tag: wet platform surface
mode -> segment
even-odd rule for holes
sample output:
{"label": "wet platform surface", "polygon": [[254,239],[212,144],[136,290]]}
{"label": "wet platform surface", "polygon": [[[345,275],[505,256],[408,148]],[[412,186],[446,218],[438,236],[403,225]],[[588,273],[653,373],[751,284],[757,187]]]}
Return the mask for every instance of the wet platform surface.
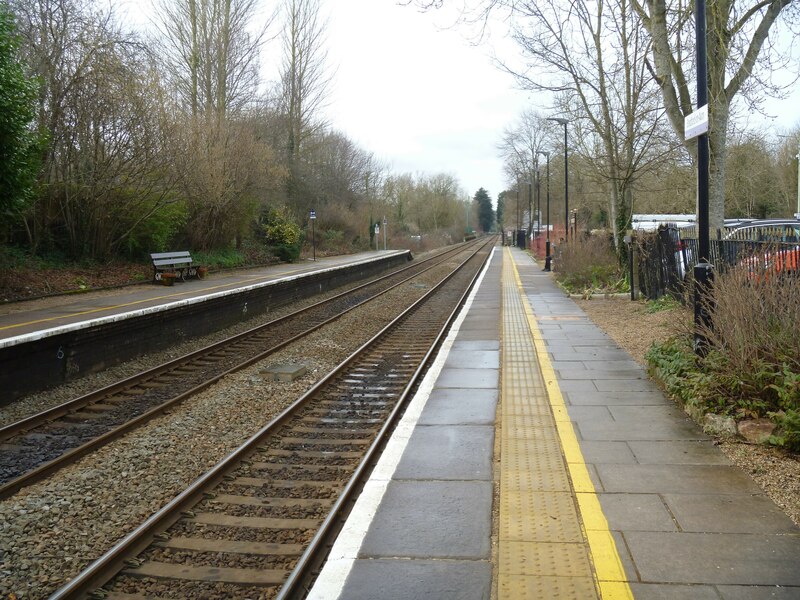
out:
{"label": "wet platform surface", "polygon": [[480,284],[410,406],[343,531],[310,597],[318,599],[506,598],[779,599],[800,598],[800,531],[742,470],[730,463],[708,437],[649,379],[643,369],[587,318],[528,255],[519,250],[497,248]]}

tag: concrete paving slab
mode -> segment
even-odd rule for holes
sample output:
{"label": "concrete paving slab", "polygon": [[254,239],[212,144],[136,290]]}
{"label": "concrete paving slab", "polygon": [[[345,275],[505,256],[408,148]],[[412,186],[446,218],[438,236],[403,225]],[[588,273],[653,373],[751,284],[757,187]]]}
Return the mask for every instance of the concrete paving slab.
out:
{"label": "concrete paving slab", "polygon": [[773,534],[798,534],[797,529],[787,515],[776,506],[774,502],[764,495],[734,494],[705,495],[701,494],[665,494],[664,500],[683,531],[694,532]]}
{"label": "concrete paving slab", "polygon": [[453,424],[476,425],[494,425],[496,408],[499,394],[498,389],[480,389],[466,390],[454,388],[433,389],[419,420],[420,425],[440,425]]}
{"label": "concrete paving slab", "polygon": [[761,494],[760,488],[742,471],[736,467],[719,465],[712,466],[704,465],[617,465],[597,464],[596,469],[605,489],[609,492],[650,493],[664,493],[723,494],[732,492],[755,494]]}
{"label": "concrete paving slab", "polygon": [[413,600],[417,599],[468,600],[489,600],[491,593],[491,563],[486,561],[418,560],[377,559],[356,561],[340,597],[349,600]]}
{"label": "concrete paving slab", "polygon": [[629,532],[624,535],[643,582],[716,584],[800,586],[800,569],[796,560],[800,553],[800,536],[784,536],[740,534]]}
{"label": "concrete paving slab", "polygon": [[608,422],[580,422],[578,426],[582,439],[593,440],[619,441],[636,440],[693,440],[698,439],[697,429],[691,423],[650,421],[652,422],[640,423],[634,428],[630,423]]}
{"label": "concrete paving slab", "polygon": [[581,448],[584,458],[587,463],[601,463],[632,464],[636,462],[635,456],[626,442],[620,441],[598,441],[586,440],[581,443]]}
{"label": "concrete paving slab", "polygon": [[640,368],[635,369],[594,369],[590,370],[582,369],[557,369],[557,375],[560,381],[586,379],[599,380],[623,380],[627,383],[636,380],[643,380],[647,379],[646,375]]}
{"label": "concrete paving slab", "polygon": [[584,405],[582,406],[574,406],[569,409],[569,415],[572,420],[579,423],[584,421],[593,422],[603,421],[613,423],[614,419],[608,407],[597,405]]}
{"label": "concrete paving slab", "polygon": [[644,379],[630,380],[603,380],[595,379],[594,383],[598,391],[619,392],[659,392],[660,390],[656,384],[649,380]]}
{"label": "concrete paving slab", "polygon": [[581,392],[597,392],[598,390],[593,380],[573,380],[569,381],[559,382],[559,387],[562,393]]}
{"label": "concrete paving slab", "polygon": [[715,586],[723,600],[796,600],[800,599],[800,587],[786,587],[771,585],[767,586]]}
{"label": "concrete paving slab", "polygon": [[462,368],[467,367],[481,369],[500,369],[500,352],[492,350],[451,350],[445,362],[445,367],[456,368]]}
{"label": "concrete paving slab", "polygon": [[455,368],[444,367],[436,383],[436,388],[443,388],[482,389],[494,389],[498,386],[499,370],[495,369],[477,369]]}
{"label": "concrete paving slab", "polygon": [[500,346],[500,342],[497,340],[480,340],[468,341],[460,339],[460,336],[457,336],[452,347],[453,350],[499,350]]}
{"label": "concrete paving slab", "polygon": [[648,584],[632,583],[630,586],[636,600],[719,600],[715,586],[707,585],[654,584]]}
{"label": "concrete paving slab", "polygon": [[608,408],[616,421],[629,421],[634,424],[639,422],[657,419],[662,419],[674,421],[684,421],[692,424],[700,431],[699,427],[686,415],[686,413],[673,404],[664,402],[660,405],[639,405],[611,406]]}
{"label": "concrete paving slab", "polygon": [[407,557],[412,558],[489,559],[490,553],[492,486],[490,482],[391,481],[381,504],[359,551],[359,558]]}
{"label": "concrete paving slab", "polygon": [[655,405],[659,406],[663,405],[665,401],[663,393],[658,391],[640,392],[602,392],[591,390],[587,391],[583,390],[566,391],[562,390],[565,400],[568,404],[577,405]]}
{"label": "concrete paving slab", "polygon": [[411,479],[426,480],[481,480],[490,481],[492,477],[492,450],[494,438],[494,426],[442,425],[417,427],[412,436],[394,475],[394,479],[407,480]]}
{"label": "concrete paving slab", "polygon": [[611,530],[640,531],[661,531],[668,532],[679,531],[677,527],[660,496],[653,494],[615,494],[606,493],[598,495],[605,516]]}
{"label": "concrete paving slab", "polygon": [[706,435],[697,433],[699,437],[695,440],[679,441],[633,441],[627,442],[638,463],[645,464],[685,464],[708,465],[732,465],[731,461],[715,446]]}

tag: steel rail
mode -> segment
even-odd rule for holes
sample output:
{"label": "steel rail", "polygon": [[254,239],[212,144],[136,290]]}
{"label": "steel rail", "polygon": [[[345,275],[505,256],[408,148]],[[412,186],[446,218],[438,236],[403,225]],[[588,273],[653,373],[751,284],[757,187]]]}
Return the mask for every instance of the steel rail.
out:
{"label": "steel rail", "polygon": [[[7,498],[23,488],[42,480],[67,465],[111,442],[162,414],[233,373],[249,366],[339,318],[351,311],[438,266],[450,258],[451,253],[465,249],[461,246],[457,249],[448,251],[430,259],[436,262],[374,295],[364,299],[333,316],[271,347],[185,391],[115,428],[19,476],[0,485],[0,499]],[[194,359],[251,336],[265,329],[300,317],[307,311],[316,308],[408,270],[410,266],[399,271],[372,281],[247,331],[236,335],[124,380],[128,384],[125,389],[129,389],[136,379],[151,379],[183,365]],[[77,408],[73,405],[71,409],[40,423],[44,424],[71,413]],[[120,391],[115,383],[92,394],[105,392],[104,397],[108,395],[108,390],[114,387],[116,394]],[[72,401],[85,400],[81,407],[102,400],[94,397],[86,402],[85,396]],[[20,432],[30,431],[32,426]]]}
{"label": "steel rail", "polygon": [[444,324],[399,398],[397,403],[335,503],[329,513],[278,594],[275,600],[287,600],[298,596],[299,589],[310,576],[309,571],[324,550],[327,540],[335,529],[340,529],[339,525],[349,512],[346,507],[361,490],[383,448],[405,410],[408,397],[426,371],[432,359],[438,351],[441,343],[484,269],[491,253],[486,258],[482,267],[474,276]]}
{"label": "steel rail", "polygon": [[[313,385],[309,390],[211,469],[197,479],[193,483],[145,521],[51,596],[49,600],[63,600],[84,597],[110,580],[124,567],[127,560],[145,550],[154,540],[156,535],[166,530],[182,518],[182,514],[203,499],[208,490],[220,484],[225,476],[240,465],[253,451],[310,403],[316,394],[332,381],[364,353],[397,327],[441,289],[480,249],[478,249],[453,272],[431,289],[356,350],[333,370]],[[444,329],[451,322],[456,310],[452,310]],[[380,431],[385,436],[390,427],[385,424]],[[310,560],[311,553],[305,552],[304,565]],[[455,309],[462,305],[465,294],[461,295]],[[435,345],[426,353],[426,358],[431,357]],[[326,529],[330,528],[332,519],[326,519]],[[347,489],[352,493],[354,487],[348,483]],[[335,507],[339,510],[343,503],[336,502]],[[403,399],[407,398],[409,392],[403,391]],[[436,337],[437,344],[441,337],[441,331]],[[414,378],[422,371],[418,368]],[[474,276],[469,285],[474,285]]]}
{"label": "steel rail", "polygon": [[260,331],[297,317],[314,309],[381,282],[409,270],[414,269],[427,262],[441,260],[428,268],[432,268],[446,260],[449,255],[462,249],[460,245],[442,253],[357,286],[309,306],[214,343],[111,384],[35,414],[0,428],[0,443],[31,430],[36,427],[71,413],[90,404],[97,402],[111,395],[119,393],[139,383],[144,379],[156,377],[203,355],[216,351],[225,346],[256,334]]}

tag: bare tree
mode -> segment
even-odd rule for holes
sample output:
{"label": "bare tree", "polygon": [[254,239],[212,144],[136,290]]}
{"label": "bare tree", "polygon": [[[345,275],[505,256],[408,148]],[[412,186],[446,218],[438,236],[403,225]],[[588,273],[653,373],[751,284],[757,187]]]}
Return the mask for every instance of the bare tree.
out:
{"label": "bare tree", "polygon": [[637,19],[628,0],[613,0],[606,2],[579,1],[566,4],[558,0],[513,2],[513,35],[528,61],[527,71],[521,72],[508,68],[526,88],[554,92],[561,113],[572,122],[572,139],[584,156],[589,157],[595,176],[608,186],[611,221],[618,249],[633,212],[635,180],[663,155],[662,116],[650,73],[646,70],[644,58],[649,53],[649,44],[637,23]]}
{"label": "bare tree", "polygon": [[59,245],[75,256],[106,257],[130,242],[130,237],[138,226],[168,202],[166,194],[170,185],[164,162],[165,124],[158,81],[144,46],[122,30],[111,11],[97,11],[92,3],[79,0],[14,0],[14,8],[25,44],[26,58],[40,82],[37,125],[49,141],[43,148],[39,196],[26,220],[31,249],[35,251],[43,244]]}
{"label": "bare tree", "polygon": [[158,6],[160,36],[156,40],[166,70],[184,105],[188,107],[192,115],[208,114],[224,117],[230,110],[239,111],[254,99],[257,93],[259,54],[267,38],[267,32],[275,16],[260,15],[259,0],[162,0]]}
{"label": "bare tree", "polygon": [[[510,180],[514,182],[514,186],[519,186],[523,182],[528,185],[533,185],[540,152],[549,151],[549,133],[546,120],[538,111],[530,109],[523,111],[514,125],[505,129],[498,147],[505,162],[505,171]],[[528,189],[528,201],[524,198],[517,200],[523,189],[517,189],[514,198],[514,211],[519,211],[518,203],[527,206],[531,195]],[[526,211],[528,226],[533,222],[533,207],[529,206]],[[519,226],[525,225],[521,222]]]}
{"label": "bare tree", "polygon": [[325,24],[320,18],[320,0],[284,0],[283,8],[285,21],[283,32],[283,60],[281,72],[280,110],[285,120],[285,131],[286,156],[290,174],[288,190],[289,202],[297,201],[295,188],[301,176],[301,158],[305,143],[325,127],[319,113],[326,99],[331,75],[327,72],[324,30]]}
{"label": "bare tree", "polygon": [[[770,42],[770,33],[782,21],[796,37],[800,4],[791,0],[717,0],[707,3],[707,59],[709,99],[710,195],[710,225],[712,229],[722,227],[725,214],[725,188],[727,142],[731,104],[739,93],[749,96],[751,92],[770,91],[767,79],[770,72],[782,66],[786,68],[789,56],[785,54],[783,64]],[[692,103],[693,91],[690,86],[694,65],[693,38],[694,25],[689,3],[684,0],[631,0],[652,40],[652,69],[659,85],[668,118],[679,139],[685,143],[692,156],[696,158],[696,142],[685,142],[683,131],[684,118],[696,109]]]}

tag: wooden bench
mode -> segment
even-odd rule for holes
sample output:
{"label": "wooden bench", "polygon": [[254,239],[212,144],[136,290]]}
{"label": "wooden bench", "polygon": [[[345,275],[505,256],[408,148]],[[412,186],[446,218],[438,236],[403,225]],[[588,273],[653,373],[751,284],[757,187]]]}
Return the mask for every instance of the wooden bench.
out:
{"label": "wooden bench", "polygon": [[175,273],[183,282],[188,277],[197,276],[197,268],[193,263],[191,255],[189,251],[180,251],[178,252],[150,253],[150,255],[154,270],[154,282],[160,282],[162,273]]}

